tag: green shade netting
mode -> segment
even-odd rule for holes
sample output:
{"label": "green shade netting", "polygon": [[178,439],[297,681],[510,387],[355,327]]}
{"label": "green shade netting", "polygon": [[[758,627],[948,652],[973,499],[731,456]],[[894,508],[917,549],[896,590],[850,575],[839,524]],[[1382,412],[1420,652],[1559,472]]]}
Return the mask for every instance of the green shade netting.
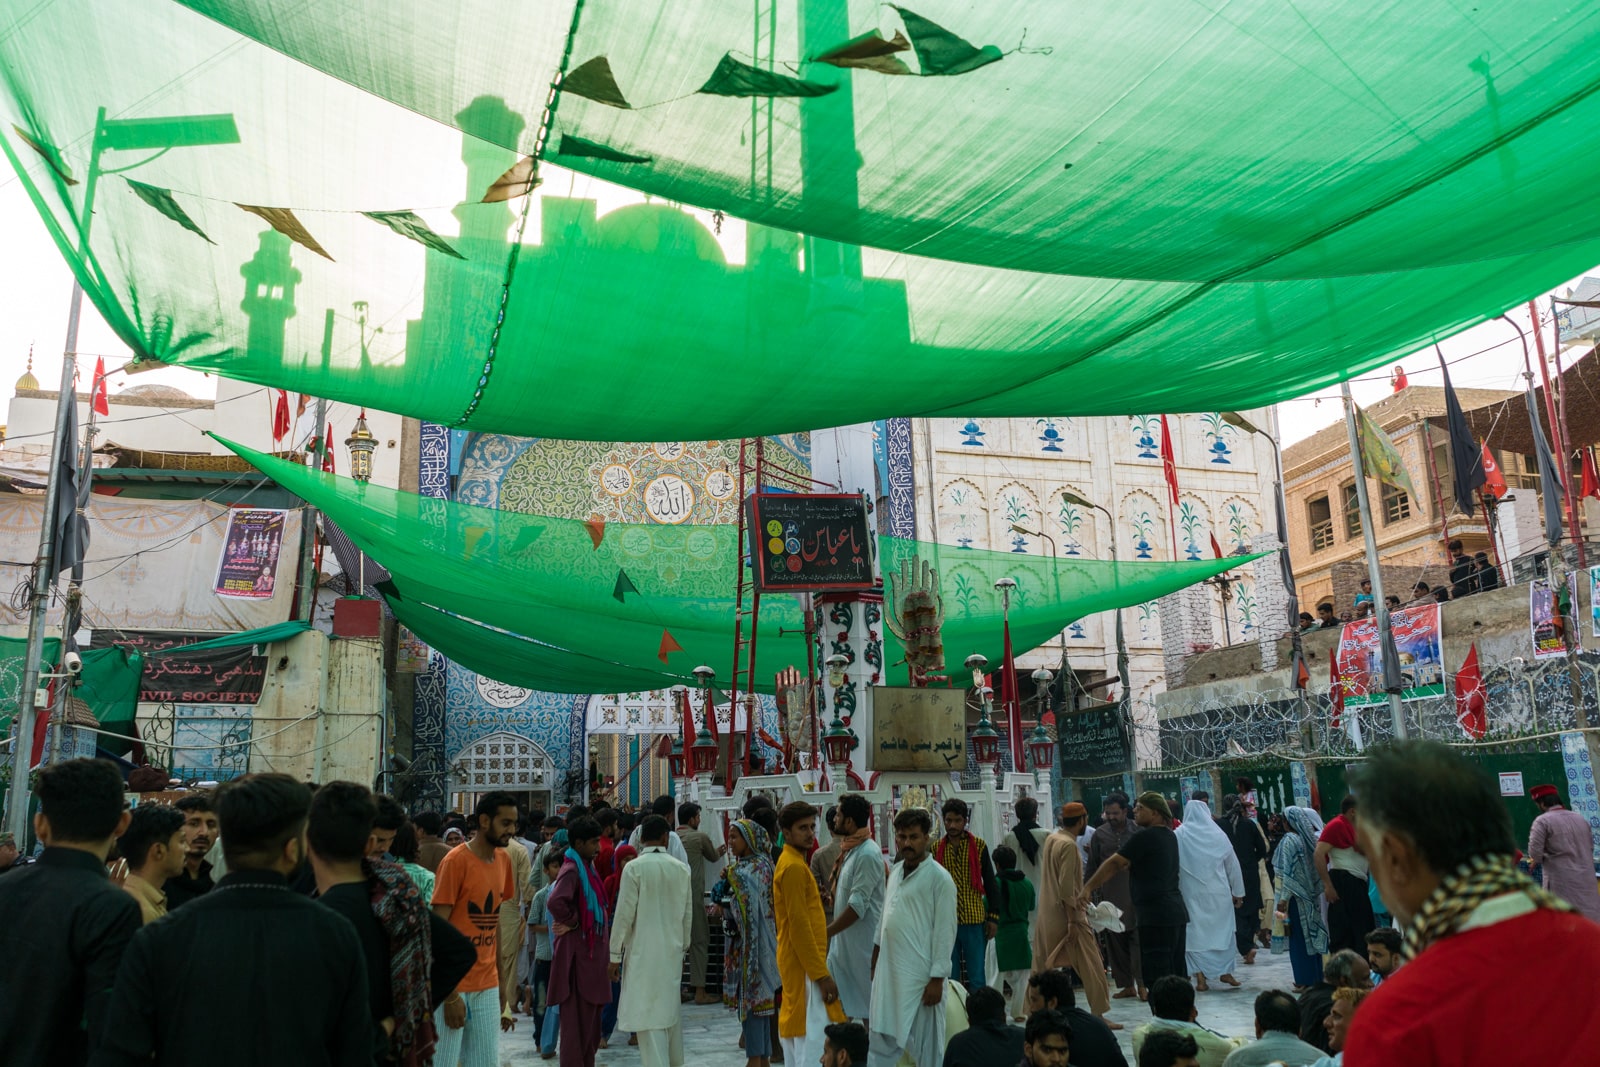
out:
{"label": "green shade netting", "polygon": [[[1600,8],[1543,3],[1467,11],[1427,0],[1403,8],[1357,1],[1311,14],[1264,0],[1215,11],[1166,5],[930,2],[905,15],[876,3],[772,3],[759,33],[748,8],[702,0],[585,2],[568,52],[573,5],[332,1],[315,4],[57,0],[0,14],[0,138],[96,308],[139,356],[472,429],[568,439],[724,439],[900,416],[1020,417],[1222,410],[1262,405],[1319,388],[1485,319],[1600,262],[1600,205],[1587,188],[1600,160],[1600,102],[1592,93]],[[560,95],[534,196],[490,205],[476,200],[536,142],[549,85],[565,54],[578,90]],[[798,61],[872,31],[910,36],[907,76]],[[826,95],[734,97],[700,91],[727,55],[783,77],[734,81],[785,93],[783,79],[838,86]],[[131,119],[231,115],[237,144],[189,121],[122,126]],[[640,200],[619,185],[729,213],[726,218]]]}
{"label": "green shade netting", "polygon": [[[88,705],[98,722],[101,730],[127,737],[136,736],[136,713],[144,660],[139,653],[118,647],[82,650],[83,669],[73,690],[73,695]],[[21,638],[0,638],[0,737],[8,736],[19,701],[19,689],[25,664],[26,640]],[[96,746],[115,755],[125,754],[133,743],[122,738],[98,735]],[[61,643],[59,638],[47,638],[44,643],[44,663],[49,666],[59,659]],[[41,686],[48,684],[49,679],[41,679]]]}
{"label": "green shade netting", "polygon": [[312,629],[309,623],[297,619],[286,622],[221,636],[196,643],[175,646],[153,653],[152,656],[178,656],[199,651],[268,644],[272,642],[286,640]]}
{"label": "green shade netting", "polygon": [[[731,659],[736,567],[741,566],[736,526],[607,524],[597,548],[585,522],[497,510],[405,493],[321,472],[219,439],[274,480],[320,509],[393,577],[387,596],[398,617],[451,659],[487,676],[555,692],[628,692],[692,681],[693,667],[708,663],[727,679]],[[947,659],[957,664],[975,650],[998,662],[1002,653],[1002,608],[993,583],[1004,576],[1017,581],[1009,609],[1014,645],[1019,652],[1046,643],[1084,615],[1154,599],[1260,557],[1171,562],[1058,561],[1024,554],[971,550],[909,539],[878,537],[880,560],[891,603],[901,559],[928,560],[939,573],[946,615],[943,636]],[[761,605],[755,690],[772,692],[775,671],[807,663],[802,611],[793,595],[767,595]],[[903,679],[902,645],[884,631],[884,678]],[[637,591],[616,598],[620,571]],[[659,658],[667,633],[681,649]]]}

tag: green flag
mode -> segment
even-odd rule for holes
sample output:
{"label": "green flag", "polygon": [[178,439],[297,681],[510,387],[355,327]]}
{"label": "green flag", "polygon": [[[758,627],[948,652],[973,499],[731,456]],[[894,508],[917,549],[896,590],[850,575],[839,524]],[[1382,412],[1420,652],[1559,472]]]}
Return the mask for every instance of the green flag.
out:
{"label": "green flag", "polygon": [[368,211],[360,213],[366,217],[386,226],[399,235],[417,242],[431,249],[458,259],[466,258],[428,226],[426,222],[410,210]]}
{"label": "green flag", "polygon": [[1403,490],[1413,500],[1418,498],[1399,453],[1388,435],[1357,406],[1356,410],[1358,437],[1362,464],[1366,473],[1384,483]]}
{"label": "green flag", "polygon": [[210,243],[216,244],[193,220],[175,200],[170,190],[124,178],[132,190],[145,203],[176,223]]}
{"label": "green flag", "polygon": [[619,569],[613,591],[613,596],[617,601],[625,603],[625,594],[630,593],[638,594],[638,589],[623,569]]}

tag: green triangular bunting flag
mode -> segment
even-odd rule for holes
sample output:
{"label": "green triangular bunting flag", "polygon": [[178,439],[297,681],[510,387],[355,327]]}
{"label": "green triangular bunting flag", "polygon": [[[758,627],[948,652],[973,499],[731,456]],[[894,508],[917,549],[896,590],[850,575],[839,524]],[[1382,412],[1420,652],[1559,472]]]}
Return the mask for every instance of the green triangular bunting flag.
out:
{"label": "green triangular bunting flag", "polygon": [[615,79],[607,57],[602,54],[587,61],[566,75],[561,83],[562,93],[571,93],[618,109],[632,109],[623,95]]}
{"label": "green triangular bunting flag", "polygon": [[428,226],[426,222],[410,210],[378,211],[361,212],[364,216],[386,226],[399,235],[415,241],[431,249],[459,259],[466,258]]}
{"label": "green triangular bunting flag", "polygon": [[709,79],[698,91],[707,94],[737,97],[817,97],[837,91],[838,85],[825,85],[786,76],[741,62],[728,53],[722,59]]}
{"label": "green triangular bunting flag", "polygon": [[626,574],[625,570],[619,569],[613,593],[614,598],[620,602],[625,603],[625,594],[630,593],[638,594],[638,589]]}
{"label": "green triangular bunting flag", "polygon": [[969,72],[1001,59],[1003,54],[996,46],[987,45],[980,49],[941,26],[903,7],[897,6],[918,59],[922,75],[955,75]]}
{"label": "green triangular bunting flag", "polygon": [[632,164],[653,162],[651,157],[628,154],[588,140],[563,133],[555,155],[595,158],[614,162]]}
{"label": "green triangular bunting flag", "polygon": [[171,191],[129,179],[124,179],[136,195],[147,204],[176,223],[210,243],[216,244],[192,219],[173,198]]}
{"label": "green triangular bunting flag", "polygon": [[893,53],[910,50],[910,44],[902,33],[896,31],[892,40],[885,40],[878,31],[873,30],[848,41],[815,57],[816,61],[840,67],[849,67],[873,70],[882,73],[894,75],[908,75],[912,73],[903,61],[895,57]]}
{"label": "green triangular bunting flag", "polygon": [[71,172],[55,147],[34,136],[14,123],[12,128],[19,138],[44,159],[54,173],[66,184],[70,186],[79,184],[77,180],[71,176]]}

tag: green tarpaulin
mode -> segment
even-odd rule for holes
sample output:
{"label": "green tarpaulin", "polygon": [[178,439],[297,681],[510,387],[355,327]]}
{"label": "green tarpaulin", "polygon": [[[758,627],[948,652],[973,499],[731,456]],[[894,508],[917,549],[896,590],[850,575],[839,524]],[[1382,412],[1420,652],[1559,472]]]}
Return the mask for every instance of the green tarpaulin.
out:
{"label": "green tarpaulin", "polygon": [[[116,647],[82,650],[83,670],[71,693],[90,707],[102,730],[127,737],[136,736],[136,713],[143,660],[139,653]],[[21,638],[0,638],[0,736],[8,736],[19,701],[19,689],[25,664],[26,640]],[[101,735],[95,740],[98,747],[116,755],[124,755],[132,745],[129,741]],[[48,638],[44,643],[45,664],[53,664],[59,659],[61,643],[58,638]],[[41,687],[49,681],[41,680]]]}
{"label": "green tarpaulin", "polygon": [[298,619],[222,636],[186,645],[178,645],[151,654],[155,656],[179,656],[200,651],[258,645],[265,645],[272,642],[286,640],[312,629],[309,623]]}
{"label": "green tarpaulin", "polygon": [[[398,618],[449,658],[487,676],[555,692],[623,692],[689,682],[695,666],[706,664],[729,677],[736,570],[741,558],[736,527],[607,523],[597,546],[586,522],[485,508],[419,496],[324,473],[219,439],[272,478],[321,510],[392,576],[387,597]],[[900,538],[879,537],[880,560],[891,602],[902,558],[926,559],[939,571],[945,614],[943,637],[947,660],[957,665],[975,650],[998,662],[1002,654],[1002,611],[995,581],[1013,578],[1010,617],[1015,648],[1028,649],[1056,638],[1071,621],[1096,612],[1149,601],[1260,557],[1170,562],[1106,562],[976,550]],[[770,692],[775,671],[806,664],[804,621],[796,597],[770,594],[762,600],[755,689]],[[883,678],[904,681],[903,649],[884,631]],[[634,591],[617,598],[619,572],[625,572]]]}
{"label": "green tarpaulin", "polygon": [[[714,0],[586,0],[515,4],[358,0],[285,5],[274,0],[57,0],[0,12],[0,139],[95,306],[139,356],[479,430],[571,439],[722,439],[903,416],[1025,416],[1233,410],[1300,395],[1483,320],[1600,262],[1600,203],[1589,192],[1600,155],[1600,7],[1549,0],[1466,8],[1443,0],[1303,6],[1245,0],[1218,7],[1164,3],[934,0],[907,8],[855,0],[732,5]],[[895,55],[915,77],[811,61],[871,34],[912,44]],[[739,91],[781,91],[792,80],[838,88],[817,97],[700,93],[728,54],[755,71]],[[493,182],[533,151],[547,156],[530,199],[478,204]],[[561,69],[583,75],[546,110]],[[355,304],[383,333],[359,333]]]}

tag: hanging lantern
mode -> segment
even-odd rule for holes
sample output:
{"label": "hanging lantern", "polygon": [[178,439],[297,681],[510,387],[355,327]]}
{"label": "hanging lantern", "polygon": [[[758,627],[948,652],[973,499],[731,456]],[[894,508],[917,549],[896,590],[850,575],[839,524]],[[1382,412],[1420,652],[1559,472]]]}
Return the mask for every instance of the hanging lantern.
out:
{"label": "hanging lantern", "polygon": [[832,723],[822,738],[829,764],[849,764],[855,737],[836,715]]}
{"label": "hanging lantern", "polygon": [[998,747],[1000,736],[993,726],[990,717],[992,690],[986,686],[981,688],[982,712],[979,722],[970,735],[974,751],[975,760],[979,765],[994,768],[998,766],[999,760]]}
{"label": "hanging lantern", "polygon": [[691,750],[693,771],[696,776],[714,773],[719,753],[718,746],[707,729],[702,726]]}
{"label": "hanging lantern", "polygon": [[674,737],[667,756],[670,776],[674,778],[682,778],[684,774],[686,756],[681,737]]}
{"label": "hanging lantern", "polygon": [[1049,771],[1053,765],[1055,750],[1055,742],[1045,729],[1044,725],[1041,723],[1036,726],[1027,739],[1027,747],[1035,771]]}
{"label": "hanging lantern", "polygon": [[367,425],[364,407],[360,413],[350,436],[344,442],[350,454],[351,474],[355,480],[365,483],[371,480],[373,468],[372,456],[377,446],[377,441]]}

